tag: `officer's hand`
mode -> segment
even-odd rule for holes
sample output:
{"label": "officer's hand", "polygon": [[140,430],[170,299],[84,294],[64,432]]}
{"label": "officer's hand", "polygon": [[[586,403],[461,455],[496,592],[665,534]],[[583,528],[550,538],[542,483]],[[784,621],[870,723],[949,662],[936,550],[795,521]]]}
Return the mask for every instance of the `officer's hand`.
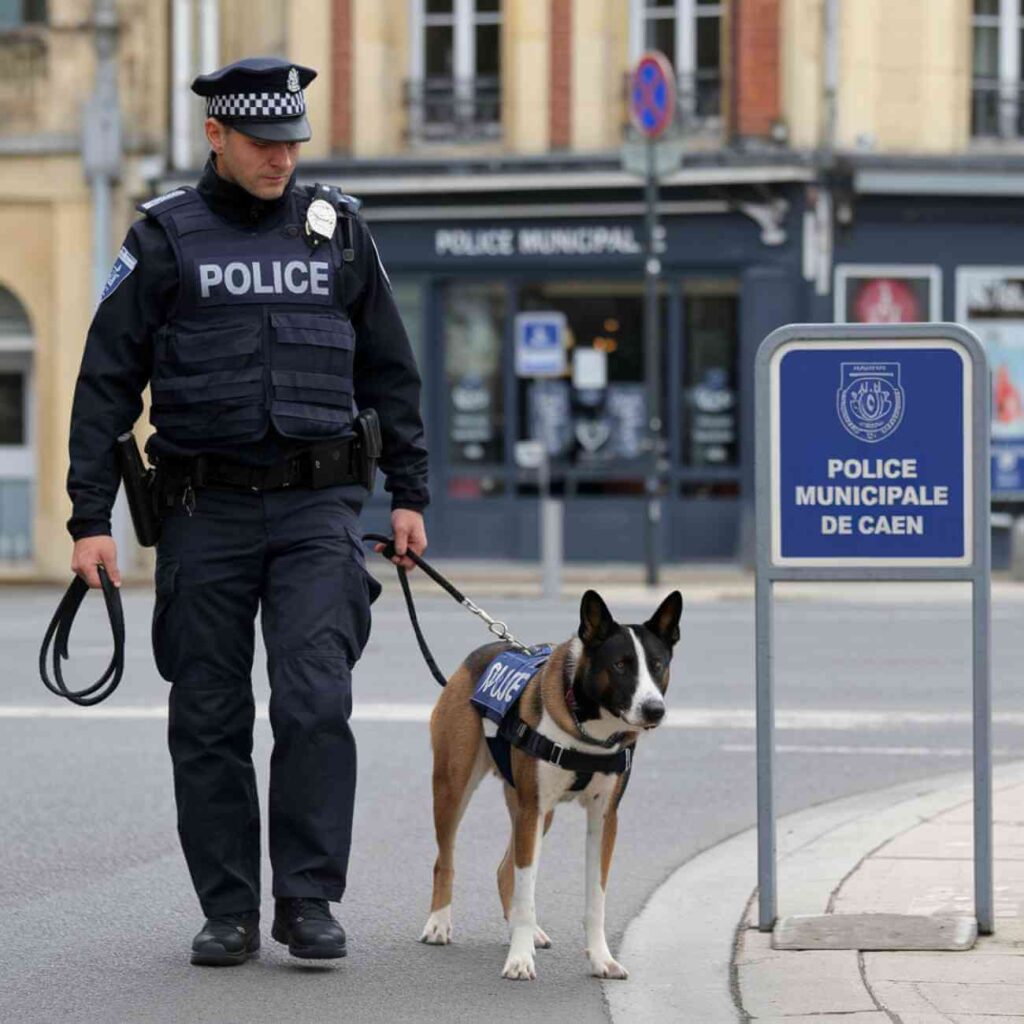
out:
{"label": "officer's hand", "polygon": [[[410,548],[414,553],[421,556],[426,549],[427,543],[424,520],[421,513],[406,509],[395,509],[391,515],[392,530],[396,555],[391,559],[393,563],[409,572],[415,568],[415,563],[404,554]],[[374,549],[378,552],[383,550],[384,544],[377,544]]]}
{"label": "officer's hand", "polygon": [[84,579],[92,589],[101,587],[97,568],[97,564],[102,564],[114,585],[120,588],[121,578],[117,563],[116,545],[111,536],[91,536],[75,541],[71,566],[74,573]]}

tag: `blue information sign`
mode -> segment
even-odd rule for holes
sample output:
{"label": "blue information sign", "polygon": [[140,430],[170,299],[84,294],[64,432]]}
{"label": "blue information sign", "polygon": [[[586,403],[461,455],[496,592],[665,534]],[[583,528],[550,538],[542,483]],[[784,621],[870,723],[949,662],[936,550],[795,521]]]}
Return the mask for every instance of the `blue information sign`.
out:
{"label": "blue information sign", "polygon": [[515,367],[518,376],[561,376],[567,370],[566,353],[563,342],[566,326],[566,317],[564,313],[552,311],[548,312],[528,312],[518,314],[515,319]]}
{"label": "blue information sign", "polygon": [[755,468],[757,571],[755,592],[758,825],[758,927],[769,932],[777,920],[774,788],[773,592],[775,583],[802,581],[954,581],[971,585],[974,770],[974,901],[979,935],[993,931],[990,651],[989,376],[985,350],[973,332],[951,322],[842,325],[794,324],[778,328],[760,345],[755,364],[756,399]]}
{"label": "blue information sign", "polygon": [[860,345],[847,342],[794,341],[775,352],[771,367],[773,526],[772,563],[778,565],[965,565],[971,561],[971,362],[963,348],[949,341],[906,341]]}

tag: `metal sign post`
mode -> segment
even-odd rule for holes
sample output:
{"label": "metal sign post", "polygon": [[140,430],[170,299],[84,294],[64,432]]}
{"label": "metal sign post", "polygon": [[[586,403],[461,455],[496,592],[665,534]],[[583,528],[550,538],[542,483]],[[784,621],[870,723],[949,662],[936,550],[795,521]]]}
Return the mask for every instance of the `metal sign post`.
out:
{"label": "metal sign post", "polygon": [[645,480],[646,505],[645,528],[646,583],[655,586],[659,578],[658,534],[661,517],[660,487],[661,469],[661,386],[658,308],[658,289],[661,270],[660,254],[663,250],[657,213],[658,195],[657,141],[672,124],[676,101],[676,80],[672,65],[663,53],[652,51],[641,56],[631,77],[630,114],[632,123],[646,140],[645,185],[646,207],[646,235],[644,289],[644,344],[645,378],[648,407],[648,469]]}
{"label": "metal sign post", "polygon": [[[564,554],[563,535],[564,501],[552,495],[550,457],[547,447],[547,438],[516,442],[516,464],[537,471],[540,543],[542,563],[542,588],[545,599],[557,600],[560,595]],[[564,376],[567,371],[566,346],[567,316],[559,311],[532,311],[518,314],[514,320],[516,376],[530,378],[556,378]]]}
{"label": "metal sign post", "polygon": [[784,581],[958,581],[972,584],[973,642],[974,876],[977,930],[984,935],[993,931],[990,664],[990,593],[989,378],[984,350],[972,332],[952,323],[920,323],[892,325],[791,325],[775,331],[761,344],[756,361],[756,492],[757,514],[756,644],[759,929],[772,931],[777,917],[774,793],[774,720],[772,606],[773,584]]}

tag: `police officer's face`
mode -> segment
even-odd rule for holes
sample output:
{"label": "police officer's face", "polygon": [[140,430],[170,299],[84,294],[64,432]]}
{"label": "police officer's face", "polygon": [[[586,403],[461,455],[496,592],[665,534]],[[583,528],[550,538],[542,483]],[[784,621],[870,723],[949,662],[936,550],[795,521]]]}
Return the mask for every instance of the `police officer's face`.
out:
{"label": "police officer's face", "polygon": [[296,165],[300,142],[272,142],[253,138],[213,119],[207,119],[206,126],[208,139],[217,157],[217,170],[221,177],[238,185],[260,199],[275,199],[281,196]]}

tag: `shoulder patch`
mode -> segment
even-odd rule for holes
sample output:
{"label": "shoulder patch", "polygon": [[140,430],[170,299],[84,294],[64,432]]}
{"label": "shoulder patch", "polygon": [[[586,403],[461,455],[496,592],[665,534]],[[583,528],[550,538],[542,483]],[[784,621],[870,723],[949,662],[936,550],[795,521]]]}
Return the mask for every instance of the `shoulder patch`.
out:
{"label": "shoulder patch", "polygon": [[130,275],[137,265],[137,259],[126,247],[122,246],[105,284],[100,300],[102,302],[115,292],[125,279]]}

